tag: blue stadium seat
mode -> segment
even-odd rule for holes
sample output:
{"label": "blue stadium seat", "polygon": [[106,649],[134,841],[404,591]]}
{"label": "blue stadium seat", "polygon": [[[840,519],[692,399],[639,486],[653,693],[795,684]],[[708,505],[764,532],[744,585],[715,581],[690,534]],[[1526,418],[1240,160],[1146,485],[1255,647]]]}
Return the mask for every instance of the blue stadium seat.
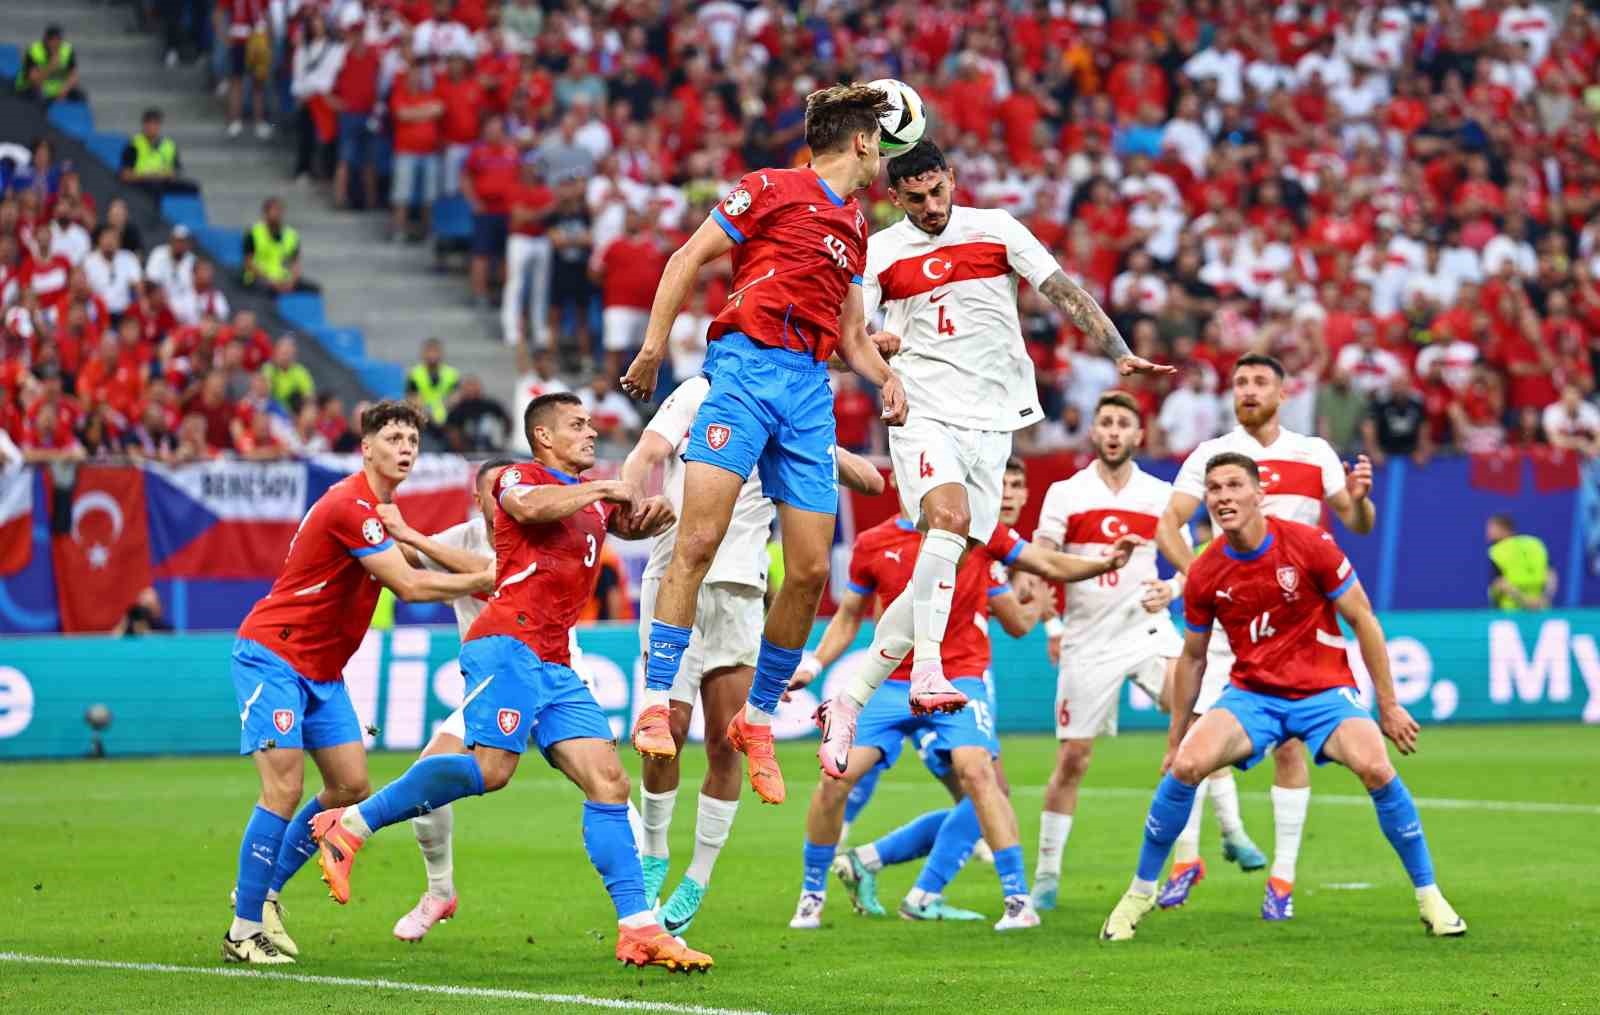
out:
{"label": "blue stadium seat", "polygon": [[97,159],[114,171],[119,168],[122,154],[128,143],[128,138],[124,134],[108,132],[95,132],[86,139],[86,146]]}
{"label": "blue stadium seat", "polygon": [[204,225],[194,229],[195,236],[199,243],[218,263],[235,272],[242,270],[243,260],[243,252],[242,248],[243,232],[238,228]]}
{"label": "blue stadium seat", "polygon": [[88,105],[82,102],[61,100],[50,105],[47,115],[48,121],[64,132],[79,139],[87,139],[94,131],[93,115]]}
{"label": "blue stadium seat", "polygon": [[197,232],[208,224],[205,206],[202,198],[197,195],[185,194],[168,194],[161,197],[160,212],[164,219],[174,224],[182,224]]}
{"label": "blue stadium seat", "polygon": [[290,293],[278,297],[276,305],[279,315],[298,329],[309,332],[326,325],[322,296],[314,293]]}
{"label": "blue stadium seat", "polygon": [[372,393],[381,398],[398,398],[404,396],[405,368],[398,364],[388,362],[368,360],[357,372],[363,383]]}
{"label": "blue stadium seat", "polygon": [[306,329],[328,352],[341,362],[355,370],[366,364],[364,333],[359,329],[323,325]]}
{"label": "blue stadium seat", "polygon": [[21,69],[22,57],[21,47],[13,44],[5,43],[0,45],[0,81],[14,82]]}
{"label": "blue stadium seat", "polygon": [[465,199],[457,195],[453,195],[437,199],[433,206],[433,232],[438,239],[468,241],[472,234],[472,219],[471,210]]}

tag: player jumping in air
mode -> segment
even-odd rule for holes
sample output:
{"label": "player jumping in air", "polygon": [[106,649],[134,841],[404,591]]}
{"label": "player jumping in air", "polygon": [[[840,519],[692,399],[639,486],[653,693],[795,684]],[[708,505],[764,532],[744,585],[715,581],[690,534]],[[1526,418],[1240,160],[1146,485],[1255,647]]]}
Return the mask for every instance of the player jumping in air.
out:
{"label": "player jumping in air", "polygon": [[[221,947],[225,961],[258,964],[288,964],[299,951],[284,927],[276,893],[315,851],[309,823],[326,808],[341,808],[366,798],[369,786],[361,727],[343,682],[342,669],[366,635],[381,585],[407,601],[443,601],[491,588],[494,575],[448,547],[434,546],[439,562],[465,573],[441,574],[414,570],[386,532],[381,512],[416,461],[423,419],[411,405],[383,400],[362,413],[361,470],[333,485],[308,511],[292,539],[281,575],[241,624],[232,654],[232,674],[241,725],[241,754],[253,757],[262,791],[244,831],[239,854],[233,920]],[[308,750],[322,777],[323,789],[296,814],[303,793],[304,755]]]}
{"label": "player jumping in air", "polygon": [[[1187,819],[1198,784],[1214,771],[1232,763],[1244,770],[1259,762],[1274,745],[1293,738],[1304,742],[1320,765],[1332,760],[1354,771],[1371,796],[1381,828],[1413,882],[1422,922],[1430,935],[1464,935],[1466,926],[1437,888],[1428,849],[1413,798],[1389,761],[1383,738],[1387,736],[1404,755],[1415,751],[1419,726],[1397,700],[1383,632],[1352,566],[1329,534],[1314,527],[1265,515],[1260,468],[1250,455],[1228,451],[1209,458],[1204,468],[1205,503],[1220,536],[1191,564],[1185,594],[1185,642],[1176,671],[1171,725],[1162,778],[1145,823],[1144,840],[1132,885],[1102,926],[1103,940],[1130,940],[1141,917],[1156,905],[1155,885],[1174,841]],[[1194,706],[1208,662],[1208,641],[1214,622],[1225,628],[1235,655],[1227,686],[1211,709],[1194,720]],[[1379,718],[1375,724],[1358,697],[1337,618],[1350,624],[1372,680]]]}
{"label": "player jumping in air", "polygon": [[630,489],[622,482],[585,482],[578,475],[593,466],[596,431],[577,396],[561,393],[541,396],[528,405],[523,422],[534,460],[507,467],[500,473],[495,532],[497,582],[492,600],[470,630],[459,655],[467,692],[464,711],[467,754],[442,754],[419,759],[406,773],[358,806],[320,813],[312,824],[324,877],[336,902],[348,902],[352,864],[367,839],[378,829],[463,797],[497,790],[509,783],[531,738],[549,762],[584,791],[583,839],[591,860],[612,899],[619,922],[616,958],[631,965],[660,965],[672,971],[705,970],[713,963],[709,956],[689,949],[659,927],[644,897],[641,867],[627,816],[628,780],[619,762],[607,718],[569,664],[569,634],[592,588],[607,531],[632,539],[655,534],[672,522],[671,509],[661,497],[634,503]]}
{"label": "player jumping in air", "polygon": [[[936,831],[947,833],[954,861],[932,866],[900,911],[909,919],[975,918],[944,907],[939,895],[981,835],[992,847],[1004,902],[1004,915],[995,925],[997,930],[1026,929],[1040,922],[1029,899],[1015,814],[992,764],[999,751],[992,708],[982,677],[990,662],[986,615],[992,605],[1008,629],[1025,631],[1032,622],[1031,610],[1011,596],[1003,568],[1064,582],[1087,580],[1121,567],[1142,540],[1130,535],[1119,538],[1104,556],[1076,557],[1030,544],[997,518],[989,539],[967,556],[957,574],[952,609],[958,621],[951,638],[941,643],[945,665],[957,674],[958,686],[975,696],[956,712],[914,713],[909,698],[910,674],[902,655],[894,660],[893,684],[849,722],[859,737],[838,777],[825,772],[815,791],[807,817],[802,892],[791,927],[808,930],[819,926],[827,875],[836,852],[847,798],[854,785],[877,765],[892,766],[907,736],[919,740],[928,731],[934,732],[933,750],[946,754],[964,798]],[[867,597],[875,594],[882,608],[899,599],[911,579],[922,539],[903,515],[859,534],[852,555],[849,593],[816,652],[821,663],[838,657],[852,639]],[[864,654],[860,666],[878,665],[875,648]],[[832,725],[831,703],[823,709],[824,725]]]}
{"label": "player jumping in air", "polygon": [[[1039,910],[1055,909],[1063,855],[1076,810],[1079,787],[1089,765],[1096,736],[1116,734],[1118,705],[1123,684],[1130,679],[1165,708],[1170,672],[1182,645],[1167,613],[1169,604],[1181,595],[1183,576],[1164,581],[1158,579],[1154,544],[1137,549],[1128,566],[1094,581],[1068,585],[1065,590],[1065,622],[1055,621],[1051,652],[1059,667],[1055,711],[1059,753],[1045,789],[1033,897]],[[1142,415],[1137,402],[1125,392],[1109,391],[1098,400],[1090,434],[1097,461],[1069,478],[1052,485],[1044,498],[1034,542],[1088,556],[1126,532],[1151,540],[1171,494],[1171,485],[1143,471],[1132,459],[1144,438]]]}
{"label": "player jumping in air", "polygon": [[[1195,556],[1182,531],[1204,498],[1203,469],[1212,456],[1224,452],[1244,453],[1259,465],[1265,497],[1263,509],[1268,515],[1310,525],[1320,525],[1324,502],[1352,532],[1366,534],[1375,526],[1375,509],[1370,497],[1372,474],[1370,461],[1362,455],[1353,469],[1346,469],[1326,440],[1285,430],[1278,421],[1285,370],[1270,356],[1250,354],[1239,359],[1232,372],[1233,400],[1239,427],[1199,445],[1182,464],[1170,501],[1156,529],[1160,553],[1182,573]],[[1309,776],[1303,746],[1290,738],[1274,750],[1274,784],[1271,791],[1275,829],[1273,859],[1260,913],[1265,920],[1285,920],[1293,916],[1292,885],[1310,797]],[[1262,866],[1262,858],[1243,829],[1233,774],[1224,768],[1207,783],[1223,833],[1223,856],[1249,870]],[[1176,844],[1174,866],[1159,899],[1164,908],[1182,905],[1206,871],[1198,853],[1202,799],[1197,796],[1190,821]],[[1219,627],[1213,637],[1206,679],[1195,705],[1197,714],[1210,709],[1225,688],[1232,657],[1227,634]]]}
{"label": "player jumping in air", "polygon": [[769,726],[807,639],[826,580],[837,505],[833,401],[826,364],[836,348],[849,367],[881,390],[884,420],[894,426],[904,419],[904,390],[866,334],[860,283],[866,252],[866,219],[851,193],[873,182],[879,167],[879,117],[888,107],[885,93],[862,85],[841,85],[812,93],[807,100],[805,135],[814,157],[809,167],[749,172],[668,263],[651,311],[643,348],[620,383],[636,399],[652,396],[672,325],[701,265],[733,250],[733,290],[709,328],[705,373],[712,386],[689,431],[682,519],[671,560],[663,575],[650,631],[643,709],[632,731],[633,746],[644,756],[672,757],[677,749],[671,730],[669,697],[692,633],[699,593],[726,533],[743,485],[757,466],[765,494],[778,505],[786,577],[768,613],[747,705],[729,724],[728,742],[748,757],[750,784],[765,802],[780,803],[786,796]]}
{"label": "player jumping in air", "polygon": [[[754,472],[742,486],[724,538],[699,592],[692,635],[671,690],[670,727],[675,748],[680,751],[688,735],[697,698],[703,711],[707,768],[698,799],[693,861],[659,913],[662,925],[672,935],[688,930],[709,887],[713,866],[728,838],[737,809],[742,777],[738,755],[728,742],[727,729],[748,698],[760,641],[767,581],[765,548],[775,510]],[[708,380],[697,376],[684,381],[663,403],[624,462],[620,479],[641,490],[659,465],[664,467],[663,492],[676,513],[684,501],[685,466],[681,456],[688,450],[692,423],[711,389]],[[642,833],[641,856],[646,897],[654,906],[669,869],[668,833],[679,787],[679,755],[643,757],[641,804]],[[676,541],[676,524],[656,537],[643,574],[640,597],[640,641],[647,658],[652,611]],[[842,449],[835,449],[839,478],[846,486],[871,494],[881,493],[884,479],[869,462]]]}

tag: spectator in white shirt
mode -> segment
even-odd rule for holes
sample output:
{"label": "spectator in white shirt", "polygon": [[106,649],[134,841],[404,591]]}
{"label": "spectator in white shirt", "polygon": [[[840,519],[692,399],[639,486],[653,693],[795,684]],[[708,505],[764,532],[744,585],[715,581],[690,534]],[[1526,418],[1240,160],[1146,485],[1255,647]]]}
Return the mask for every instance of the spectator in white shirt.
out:
{"label": "spectator in white shirt", "polygon": [[1510,262],[1517,274],[1529,279],[1537,274],[1538,258],[1533,246],[1526,239],[1527,227],[1526,220],[1522,213],[1513,211],[1507,213],[1502,231],[1485,244],[1482,254],[1482,269],[1485,275],[1491,277],[1501,274],[1503,265]]}
{"label": "spectator in white shirt", "polygon": [[1496,28],[1498,38],[1510,42],[1527,44],[1530,62],[1535,65],[1543,62],[1547,56],[1556,30],[1555,20],[1549,9],[1542,3],[1511,4],[1502,10]]}
{"label": "spectator in white shirt", "polygon": [[97,231],[95,249],[85,258],[83,266],[92,289],[105,303],[108,311],[115,316],[124,313],[137,296],[137,288],[142,280],[142,271],[136,254],[121,248],[121,232],[112,226],[103,226]]}
{"label": "spectator in white shirt", "polygon": [[1245,82],[1263,102],[1274,92],[1293,88],[1296,83],[1295,70],[1281,61],[1278,46],[1269,40],[1261,49],[1259,55],[1249,63],[1245,71]]}
{"label": "spectator in white shirt", "polygon": [[1318,88],[1330,92],[1350,82],[1353,71],[1348,60],[1336,50],[1333,35],[1324,35],[1314,48],[1299,59],[1295,67],[1296,82],[1301,87]]}
{"label": "spectator in white shirt", "polygon": [[579,397],[591,418],[591,422],[602,441],[615,444],[632,444],[643,424],[630,398],[617,390],[613,376],[602,370],[593,379],[589,385],[578,392]]}
{"label": "spectator in white shirt", "polygon": [[1221,412],[1218,398],[1206,388],[1206,372],[1194,364],[1184,367],[1182,384],[1170,393],[1163,402],[1157,420],[1166,454],[1172,457],[1182,457],[1187,455],[1202,442],[1219,434],[1221,425]]}
{"label": "spectator in white shirt", "polygon": [[518,346],[517,356],[520,375],[515,382],[511,434],[507,445],[514,453],[532,454],[522,423],[527,407],[538,397],[545,394],[570,391],[556,372],[553,354],[547,347],[542,346],[530,357],[524,342]]}
{"label": "spectator in white shirt", "polygon": [[1227,104],[1241,103],[1244,99],[1243,80],[1246,59],[1235,46],[1233,33],[1228,27],[1220,27],[1209,47],[1189,58],[1182,67],[1183,76],[1195,81],[1212,81],[1215,85],[1217,100]]}
{"label": "spectator in white shirt", "polygon": [[1153,189],[1147,193],[1146,198],[1134,206],[1129,213],[1129,224],[1134,230],[1147,234],[1144,249],[1155,261],[1170,265],[1176,258],[1187,216],[1181,206],[1168,198],[1163,190]]}
{"label": "spectator in white shirt", "polygon": [[1419,353],[1416,362],[1416,369],[1419,375],[1429,376],[1437,364],[1440,377],[1449,387],[1458,392],[1464,392],[1471,382],[1480,354],[1478,347],[1472,342],[1458,339],[1439,337]]}
{"label": "spectator in white shirt", "polygon": [[1600,456],[1600,410],[1591,402],[1584,400],[1582,390],[1576,384],[1567,384],[1562,388],[1559,401],[1545,408],[1541,419],[1542,427],[1550,444],[1559,448],[1574,450],[1587,457]]}
{"label": "spectator in white shirt", "polygon": [[144,276],[146,280],[161,286],[171,294],[176,288],[186,288],[192,285],[193,271],[196,259],[192,234],[187,226],[180,224],[173,227],[167,243],[156,246],[150,253],[144,268]]}
{"label": "spectator in white shirt", "polygon": [[1168,294],[1167,284],[1161,275],[1154,271],[1151,257],[1148,251],[1141,249],[1133,252],[1129,259],[1128,270],[1117,276],[1112,283],[1110,303],[1113,313],[1159,316],[1166,306]]}
{"label": "spectator in white shirt", "polygon": [[47,251],[50,258],[59,255],[65,256],[74,267],[79,266],[93,247],[93,241],[87,229],[77,220],[79,203],[69,196],[62,196],[57,199],[54,219],[49,223]]}
{"label": "spectator in white shirt", "polygon": [[596,115],[594,103],[585,95],[579,95],[572,98],[571,111],[578,123],[574,138],[575,142],[589,151],[597,163],[610,153],[613,145],[610,131],[604,122]]}
{"label": "spectator in white shirt", "polygon": [[1207,162],[1212,148],[1210,136],[1201,121],[1201,109],[1198,97],[1192,93],[1185,93],[1179,100],[1174,119],[1167,122],[1162,137],[1162,147],[1175,151],[1179,157],[1197,177],[1205,177],[1207,173]]}
{"label": "spectator in white shirt", "polygon": [[1065,402],[1077,408],[1081,419],[1092,419],[1095,405],[1104,391],[1117,385],[1118,375],[1115,365],[1102,355],[1088,353],[1079,348],[1081,339],[1057,349],[1057,359],[1061,366],[1056,376]]}
{"label": "spectator in white shirt", "polygon": [[189,325],[198,324],[205,316],[225,321],[229,316],[229,305],[225,295],[215,285],[214,269],[210,261],[200,259],[194,266],[191,285],[174,288],[168,291],[168,301],[174,316],[180,324]]}
{"label": "spectator in white shirt", "polygon": [[1394,354],[1378,346],[1376,328],[1370,320],[1359,320],[1356,326],[1357,341],[1342,348],[1336,360],[1336,369],[1350,377],[1352,386],[1361,394],[1369,397],[1388,388],[1395,377],[1406,372],[1405,364]]}
{"label": "spectator in white shirt", "polygon": [[1481,260],[1477,251],[1461,243],[1458,227],[1452,226],[1449,231],[1440,261],[1440,269],[1454,279],[1458,289],[1463,282],[1481,283],[1485,277]]}

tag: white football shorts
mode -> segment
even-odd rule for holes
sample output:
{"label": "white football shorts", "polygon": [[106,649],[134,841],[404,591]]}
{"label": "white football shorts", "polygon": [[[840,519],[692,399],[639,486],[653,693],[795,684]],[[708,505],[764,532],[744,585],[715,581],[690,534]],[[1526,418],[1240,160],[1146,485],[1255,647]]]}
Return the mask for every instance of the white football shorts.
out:
{"label": "white football shorts", "polygon": [[[739,666],[754,666],[758,655],[764,616],[764,595],[757,587],[742,584],[718,582],[702,584],[697,602],[696,617],[689,644],[684,652],[678,674],[669,693],[670,699],[694,705],[697,701],[702,677],[706,672]],[[659,577],[642,581],[640,596],[640,644],[647,644],[660,582]]]}
{"label": "white football shorts", "polygon": [[998,522],[1005,464],[1012,451],[1012,432],[969,429],[914,415],[903,426],[889,428],[889,451],[895,479],[905,516],[920,524],[922,498],[933,488],[950,483],[961,483],[967,490],[970,518],[969,536],[986,543]]}
{"label": "white football shorts", "polygon": [[1147,652],[1134,656],[1124,653],[1114,657],[1083,660],[1081,654],[1063,652],[1059,673],[1055,706],[1057,739],[1092,739],[1099,736],[1115,736],[1118,729],[1118,709],[1122,685],[1125,680],[1131,680],[1153,700],[1159,701],[1164,684],[1168,663],[1173,656]]}

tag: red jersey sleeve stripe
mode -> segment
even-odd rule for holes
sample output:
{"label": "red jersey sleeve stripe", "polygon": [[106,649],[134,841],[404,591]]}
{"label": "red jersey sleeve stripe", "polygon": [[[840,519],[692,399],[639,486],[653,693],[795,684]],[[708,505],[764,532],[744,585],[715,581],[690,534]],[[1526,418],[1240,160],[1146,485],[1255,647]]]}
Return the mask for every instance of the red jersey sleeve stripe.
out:
{"label": "red jersey sleeve stripe", "polygon": [[387,550],[394,546],[393,538],[385,538],[382,542],[376,545],[352,548],[347,551],[353,557],[360,558]]}
{"label": "red jersey sleeve stripe", "polygon": [[711,217],[736,244],[742,244],[747,241],[745,236],[724,214],[719,207],[711,209]]}

